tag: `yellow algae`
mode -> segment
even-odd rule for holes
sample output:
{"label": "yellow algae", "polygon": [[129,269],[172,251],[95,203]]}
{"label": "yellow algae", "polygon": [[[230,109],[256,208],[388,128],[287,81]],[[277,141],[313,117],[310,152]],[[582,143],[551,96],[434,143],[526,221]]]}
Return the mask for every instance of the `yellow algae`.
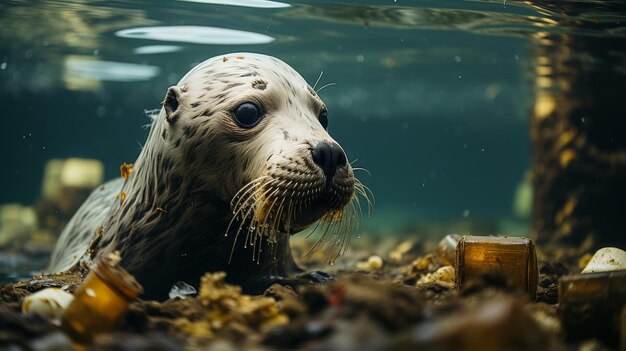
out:
{"label": "yellow algae", "polygon": [[288,316],[282,312],[273,298],[260,296],[256,297],[242,294],[241,287],[224,283],[226,275],[223,271],[215,273],[206,273],[201,279],[200,289],[198,297],[201,304],[205,307],[204,316],[194,321],[184,318],[179,318],[173,322],[177,329],[192,336],[209,339],[213,339],[218,331],[223,330],[245,333],[252,331],[262,331],[277,326],[283,325],[289,322]]}
{"label": "yellow algae", "polygon": [[121,176],[125,181],[128,180],[128,179],[132,172],[133,168],[133,164],[123,163],[122,164],[120,167]]}
{"label": "yellow algae", "polygon": [[421,277],[416,283],[416,285],[430,284],[436,284],[448,288],[455,288],[455,271],[454,267],[450,266],[444,266],[432,273],[429,273]]}

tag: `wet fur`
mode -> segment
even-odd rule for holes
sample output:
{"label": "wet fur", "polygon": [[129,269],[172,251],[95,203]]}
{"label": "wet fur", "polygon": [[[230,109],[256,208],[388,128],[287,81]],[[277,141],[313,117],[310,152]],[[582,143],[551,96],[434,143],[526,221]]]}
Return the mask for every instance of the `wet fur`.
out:
{"label": "wet fur", "polygon": [[[298,271],[288,244],[289,235],[323,217],[329,226],[340,222],[343,207],[351,203],[350,223],[355,219],[355,183],[358,191],[364,191],[355,180],[350,164],[337,171],[330,191],[316,197],[308,193],[309,201],[300,201],[299,210],[290,210],[288,215],[275,214],[284,223],[256,236],[256,246],[252,251],[240,235],[242,227],[245,232],[254,231],[254,217],[233,217],[232,201],[246,185],[260,178],[283,179],[281,192],[266,188],[255,190],[259,194],[273,194],[275,203],[277,197],[304,196],[300,190],[304,173],[316,188],[326,184],[323,173],[310,161],[311,151],[319,142],[334,142],[316,118],[325,105],[302,77],[284,62],[269,56],[244,53],[215,57],[196,66],[175,86],[168,90],[163,106],[153,123],[146,144],[134,165],[133,171],[127,180],[114,180],[95,190],[62,233],[50,263],[49,272],[68,270],[87,252],[86,258],[92,259],[104,253],[119,249],[122,256],[122,265],[144,285],[147,297],[164,298],[174,282],[185,281],[195,285],[205,271],[226,271],[230,281],[251,289],[269,277],[286,277]],[[264,108],[265,116],[256,127],[248,129],[239,128],[230,112],[243,101],[254,101]],[[251,210],[268,203],[265,198],[248,198]],[[354,229],[351,223],[335,227],[349,233]],[[124,192],[125,200],[115,199]]]}

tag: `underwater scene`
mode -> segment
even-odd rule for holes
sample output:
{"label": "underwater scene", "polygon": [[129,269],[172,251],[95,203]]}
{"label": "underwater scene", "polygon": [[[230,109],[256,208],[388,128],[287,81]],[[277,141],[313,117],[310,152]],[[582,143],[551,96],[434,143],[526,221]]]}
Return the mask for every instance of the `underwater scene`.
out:
{"label": "underwater scene", "polygon": [[0,346],[13,350],[205,350],[279,350],[626,350],[626,237],[621,220],[626,214],[626,4],[622,1],[472,0],[298,1],[241,0],[7,1],[0,2],[0,105],[4,107],[0,143],[3,165],[0,175]]}

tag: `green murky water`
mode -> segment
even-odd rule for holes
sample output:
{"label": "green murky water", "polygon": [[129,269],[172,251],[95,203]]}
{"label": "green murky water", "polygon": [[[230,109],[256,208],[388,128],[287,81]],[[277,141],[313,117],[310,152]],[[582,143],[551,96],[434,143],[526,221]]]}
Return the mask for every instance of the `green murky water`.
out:
{"label": "green murky water", "polygon": [[[209,57],[232,52],[257,52],[273,55],[292,65],[312,86],[323,71],[320,84],[336,83],[319,92],[329,109],[329,130],[359,167],[366,167],[372,175],[360,174],[361,181],[370,187],[376,198],[375,208],[364,229],[365,233],[437,233],[468,230],[528,234],[530,218],[531,189],[522,183],[532,163],[528,118],[545,106],[535,98],[545,79],[553,82],[551,93],[577,87],[566,82],[589,73],[625,76],[626,20],[624,4],[617,1],[544,2],[540,1],[330,1],[278,2],[255,0],[221,1],[187,1],[5,1],[0,4],[0,104],[3,108],[0,144],[2,167],[0,174],[0,203],[18,202],[31,205],[40,195],[44,163],[51,158],[82,157],[103,160],[107,180],[118,176],[120,163],[134,161],[147,134],[144,110],[158,107],[168,87],[176,83],[189,68]],[[558,72],[542,70],[544,59],[558,56],[567,68]]]}

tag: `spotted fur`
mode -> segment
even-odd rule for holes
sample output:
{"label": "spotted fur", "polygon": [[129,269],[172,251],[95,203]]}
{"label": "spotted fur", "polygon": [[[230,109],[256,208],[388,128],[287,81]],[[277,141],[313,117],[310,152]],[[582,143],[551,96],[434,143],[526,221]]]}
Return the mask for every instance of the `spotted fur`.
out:
{"label": "spotted fur", "polygon": [[[244,285],[267,276],[286,276],[297,271],[288,244],[288,236],[322,218],[327,226],[352,231],[347,224],[335,225],[346,209],[354,209],[355,187],[359,190],[350,163],[338,170],[328,186],[323,171],[312,162],[311,150],[320,142],[335,142],[318,121],[318,116],[325,106],[317,94],[295,70],[276,58],[259,54],[241,53],[207,59],[187,73],[176,86],[169,88],[162,108],[152,124],[148,139],[127,181],[117,179],[95,190],[62,233],[49,266],[51,272],[68,270],[84,255],[90,259],[117,249],[122,254],[122,265],[144,285],[148,297],[163,297],[175,281],[196,282],[204,271],[225,270],[231,281]],[[244,101],[253,101],[263,108],[264,116],[257,126],[247,129],[238,127],[231,112]],[[332,238],[331,244],[342,238],[340,251],[344,249],[345,233],[340,233],[338,238]],[[126,193],[124,201],[116,200],[115,194]],[[350,211],[350,222],[357,216]]]}

